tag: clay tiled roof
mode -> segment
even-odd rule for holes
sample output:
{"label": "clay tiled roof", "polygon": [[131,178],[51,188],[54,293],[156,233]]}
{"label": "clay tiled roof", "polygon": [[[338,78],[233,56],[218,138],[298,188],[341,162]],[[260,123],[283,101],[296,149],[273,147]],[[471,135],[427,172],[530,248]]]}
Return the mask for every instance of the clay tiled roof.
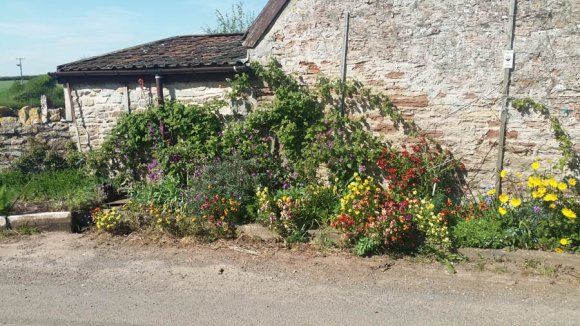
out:
{"label": "clay tiled roof", "polygon": [[196,35],[172,37],[128,48],[106,54],[57,66],[57,74],[61,72],[96,72],[169,69],[215,67],[225,67],[243,64],[246,57],[246,51],[242,44],[243,34],[220,34],[218,35]]}

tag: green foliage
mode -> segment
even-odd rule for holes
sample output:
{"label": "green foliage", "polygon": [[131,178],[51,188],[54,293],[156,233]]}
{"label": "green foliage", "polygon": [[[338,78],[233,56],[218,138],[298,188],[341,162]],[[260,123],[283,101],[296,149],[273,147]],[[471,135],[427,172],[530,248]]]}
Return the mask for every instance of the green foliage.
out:
{"label": "green foliage", "polygon": [[551,115],[550,110],[543,104],[537,102],[529,98],[524,98],[522,99],[514,99],[512,102],[512,106],[518,111],[523,114],[528,114],[533,111],[541,115],[550,122],[550,126],[554,134],[555,139],[558,141],[560,150],[562,157],[559,162],[560,167],[567,167],[571,170],[580,173],[580,156],[577,152],[569,134],[564,130],[558,118]]}
{"label": "green foliage", "polygon": [[210,193],[213,195],[217,194],[223,197],[234,198],[240,201],[244,206],[253,203],[255,190],[267,182],[268,176],[258,170],[256,159],[243,159],[239,157],[231,157],[223,160],[222,159],[207,163],[199,168],[194,174],[194,179],[190,184],[189,188],[195,192],[194,196],[199,195],[206,196]]}
{"label": "green foliage", "polygon": [[82,169],[84,162],[82,155],[75,150],[73,145],[64,153],[56,151],[47,145],[30,140],[22,155],[8,169],[0,172],[0,187],[6,187],[11,195],[12,201],[18,196],[19,200],[51,209],[76,209],[85,208],[99,202],[104,199],[104,194],[100,188],[100,179],[94,176],[87,176]]}
{"label": "green foliage", "polygon": [[356,254],[359,256],[368,256],[377,253],[381,248],[381,242],[377,240],[379,239],[367,237],[361,237],[356,244],[354,249]]}
{"label": "green foliage", "polygon": [[303,188],[280,189],[271,193],[267,187],[258,190],[257,194],[259,207],[258,212],[258,221],[274,230],[283,236],[290,238],[299,236],[304,234],[306,230],[316,228],[323,225],[326,225],[337,211],[338,207],[338,198],[333,187],[314,185],[311,184]]}
{"label": "green foliage", "polygon": [[6,100],[0,103],[0,105],[4,105],[16,108],[19,108],[26,105],[38,107],[40,104],[40,99],[41,95],[46,95],[50,106],[55,107],[64,107],[64,96],[63,87],[57,84],[55,79],[47,75],[40,75],[30,79],[25,83],[21,83],[20,80],[15,80],[10,87],[8,91],[9,96]]}
{"label": "green foliage", "polygon": [[486,217],[470,219],[462,219],[453,227],[452,232],[453,241],[456,246],[461,247],[492,248],[503,248],[511,246],[513,242],[512,238],[509,233],[505,229],[501,220],[487,215]]}
{"label": "green foliage", "polygon": [[134,186],[131,190],[130,196],[135,203],[143,205],[153,205],[159,207],[164,206],[174,208],[178,208],[182,203],[182,191],[180,181],[179,179],[173,176],[164,176],[159,182],[149,183],[141,183]]}
{"label": "green foliage", "polygon": [[69,144],[69,147],[65,153],[59,152],[52,148],[47,144],[37,142],[33,139],[29,139],[25,149],[20,157],[12,164],[12,168],[25,174],[54,170],[81,167],[83,159],[72,143]]}
{"label": "green foliage", "polygon": [[0,186],[0,216],[4,214],[4,216],[9,214],[12,207],[12,205],[13,201],[16,196],[16,195],[12,189],[3,184],[1,185]]}
{"label": "green foliage", "polygon": [[246,32],[253,22],[255,18],[255,14],[253,12],[249,13],[244,7],[244,3],[241,1],[232,4],[231,12],[221,12],[220,10],[216,10],[217,23],[215,27],[208,27],[202,28],[205,33],[210,34],[238,33],[242,33]]}
{"label": "green foliage", "polygon": [[66,169],[62,170],[48,171],[30,175],[27,185],[23,186],[21,199],[24,201],[42,203],[47,203],[50,208],[57,209],[65,209],[74,210],[94,206],[102,201],[104,195],[100,189],[100,181],[97,177],[86,176],[83,172],[76,169]]}
{"label": "green foliage", "polygon": [[182,180],[187,180],[187,176],[199,162],[215,156],[218,152],[219,140],[218,136],[221,131],[222,124],[217,110],[225,103],[219,101],[215,101],[202,105],[185,105],[173,102],[167,104],[163,107],[157,107],[144,111],[125,115],[120,119],[101,149],[102,153],[94,154],[95,159],[91,165],[95,171],[106,171],[118,174],[129,180],[143,180],[147,175],[152,176],[147,164],[152,164],[157,167],[165,174],[175,175]]}

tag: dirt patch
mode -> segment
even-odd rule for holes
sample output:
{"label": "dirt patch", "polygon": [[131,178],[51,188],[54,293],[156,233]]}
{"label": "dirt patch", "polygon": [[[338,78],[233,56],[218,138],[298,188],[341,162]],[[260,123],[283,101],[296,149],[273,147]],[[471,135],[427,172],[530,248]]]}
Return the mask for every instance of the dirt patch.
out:
{"label": "dirt patch", "polygon": [[[196,238],[179,238],[153,230],[148,232],[136,233],[125,236],[116,236],[94,231],[78,234],[45,233],[31,236],[0,237],[0,244],[3,248],[20,247],[35,248],[40,256],[51,255],[51,251],[63,248],[92,252],[91,255],[103,255],[133,259],[160,259],[172,264],[183,262],[216,265],[216,273],[228,273],[228,269],[234,265],[239,270],[291,280],[299,279],[311,284],[340,284],[359,287],[384,286],[396,286],[408,290],[436,290],[450,293],[465,292],[479,295],[489,293],[500,294],[507,290],[521,294],[540,294],[544,297],[572,296],[580,299],[580,256],[524,251],[507,252],[498,250],[488,250],[468,249],[464,251],[465,260],[455,264],[456,274],[449,273],[444,265],[428,257],[420,256],[405,256],[401,257],[377,256],[362,258],[337,248],[320,248],[306,244],[289,245],[279,242],[267,242],[244,236],[235,239],[204,242]],[[74,255],[74,251],[64,253]]]}
{"label": "dirt patch", "polygon": [[289,275],[305,275],[318,282],[338,282],[352,284],[364,284],[396,281],[412,287],[427,286],[448,289],[454,288],[466,291],[489,291],[494,289],[500,291],[508,287],[526,288],[526,291],[544,291],[546,286],[563,286],[562,290],[566,292],[571,284],[580,290],[580,255],[565,255],[552,253],[520,250],[514,251],[469,249],[461,250],[464,260],[454,264],[456,274],[449,273],[445,265],[429,257],[421,256],[410,256],[394,257],[388,256],[358,257],[342,249],[303,244],[288,245],[280,242],[264,241],[252,237],[242,236],[236,239],[211,242],[203,242],[196,238],[178,238],[161,232],[153,231],[131,234],[127,236],[112,236],[108,234],[93,231],[82,235],[82,244],[117,250],[165,255],[173,257],[194,255],[204,261],[238,263],[244,264],[245,268],[261,272]]}

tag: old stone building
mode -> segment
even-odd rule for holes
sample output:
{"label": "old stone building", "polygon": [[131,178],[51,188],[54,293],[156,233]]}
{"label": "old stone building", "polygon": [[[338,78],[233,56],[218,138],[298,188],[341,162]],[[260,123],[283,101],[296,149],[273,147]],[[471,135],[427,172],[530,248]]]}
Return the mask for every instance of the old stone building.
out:
{"label": "old stone building", "polygon": [[[65,85],[66,119],[74,122],[70,130],[83,150],[100,145],[121,113],[145,108],[161,98],[190,102],[223,96],[227,89],[225,79],[244,69],[250,61],[266,62],[271,58],[277,59],[286,72],[297,74],[307,83],[313,84],[318,76],[339,78],[345,49],[343,40],[348,29],[345,75],[389,96],[406,117],[415,121],[424,133],[436,139],[464,161],[469,171],[468,180],[479,189],[491,186],[497,173],[497,161],[501,139],[500,134],[503,86],[509,84],[509,98],[529,97],[547,106],[570,135],[576,149],[580,151],[580,29],[580,2],[573,0],[492,0],[488,1],[466,0],[439,1],[435,0],[270,0],[246,34],[174,37],[59,66],[54,74]],[[525,170],[534,159],[557,159],[560,153],[548,120],[535,113],[524,115],[508,107],[504,166],[509,170]],[[405,136],[376,112],[366,112],[366,117],[373,132],[388,139],[406,141]],[[509,38],[513,39],[513,57],[504,51]],[[505,63],[512,66],[510,78],[506,78]],[[510,4],[516,5],[511,25]]]}
{"label": "old stone building", "polygon": [[[306,82],[313,83],[318,75],[336,78],[340,76],[345,30],[345,16],[350,13],[347,61],[347,78],[354,79],[390,96],[394,103],[420,126],[424,133],[431,135],[464,160],[470,172],[468,179],[481,188],[493,185],[498,149],[504,75],[504,51],[509,36],[510,0],[452,0],[448,1],[430,0],[271,0],[247,34],[244,42],[250,60],[266,61],[271,57],[276,58],[287,72],[298,73]],[[515,61],[510,82],[509,96],[513,98],[529,97],[548,106],[552,115],[559,118],[578,150],[580,146],[580,44],[580,2],[573,0],[542,1],[538,0],[516,0],[515,5],[514,53]],[[535,158],[557,159],[560,150],[547,121],[536,113],[524,116],[510,108],[508,116],[505,165],[508,170],[527,169]],[[374,131],[389,138],[401,137],[389,122],[372,113],[368,117]]]}
{"label": "old stone building", "polygon": [[222,98],[229,88],[225,80],[246,69],[246,52],[242,44],[242,34],[224,34],[222,35],[201,35],[173,37],[58,66],[56,72],[52,73],[65,87],[66,119],[72,123],[71,132],[73,140],[80,144],[81,151],[100,146],[122,113],[143,109],[162,100],[175,100],[187,103],[200,102],[215,98]]}

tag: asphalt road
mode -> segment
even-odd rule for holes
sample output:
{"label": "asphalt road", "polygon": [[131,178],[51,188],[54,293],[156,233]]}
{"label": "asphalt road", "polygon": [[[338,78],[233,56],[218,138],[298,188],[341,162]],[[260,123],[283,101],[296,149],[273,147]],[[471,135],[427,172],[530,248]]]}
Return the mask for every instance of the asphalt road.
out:
{"label": "asphalt road", "polygon": [[181,248],[122,244],[84,235],[49,233],[0,244],[0,325],[580,325],[580,284],[542,278],[517,279],[508,275],[461,273],[449,275],[435,265],[417,263],[388,265],[383,266],[379,258],[365,260],[341,255],[311,255],[298,252],[260,249],[256,250],[257,255],[241,252],[230,244],[199,246]]}

